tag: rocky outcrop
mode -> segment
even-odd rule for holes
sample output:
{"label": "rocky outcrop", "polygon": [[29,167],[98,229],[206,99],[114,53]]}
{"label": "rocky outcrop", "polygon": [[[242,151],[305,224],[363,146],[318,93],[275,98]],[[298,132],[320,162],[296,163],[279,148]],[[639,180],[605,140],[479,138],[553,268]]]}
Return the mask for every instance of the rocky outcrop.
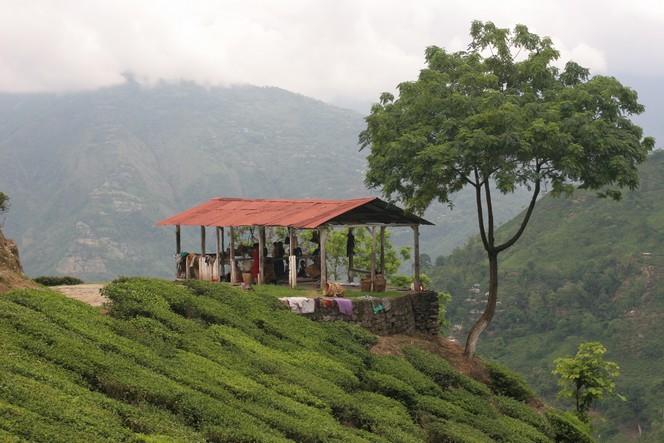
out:
{"label": "rocky outcrop", "polygon": [[0,294],[8,291],[12,289],[31,287],[37,287],[37,285],[25,276],[23,270],[19,257],[19,252],[16,242],[5,237],[0,228]]}

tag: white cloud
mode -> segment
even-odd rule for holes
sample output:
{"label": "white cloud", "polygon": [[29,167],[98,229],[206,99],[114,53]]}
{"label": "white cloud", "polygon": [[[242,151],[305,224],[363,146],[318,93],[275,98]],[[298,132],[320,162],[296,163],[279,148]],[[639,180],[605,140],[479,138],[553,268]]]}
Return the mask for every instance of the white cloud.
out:
{"label": "white cloud", "polygon": [[658,47],[664,36],[664,6],[657,0],[641,0],[628,3],[618,0],[574,2],[570,0],[539,2],[522,0],[457,2],[384,0],[161,0],[130,1],[126,0],[0,0],[0,91],[53,91],[93,88],[122,82],[122,72],[132,71],[139,79],[160,80],[187,79],[210,84],[246,83],[277,86],[325,100],[341,97],[375,101],[381,91],[394,89],[399,82],[415,79],[424,62],[424,48],[434,44],[455,51],[467,47],[469,26],[472,19],[490,20],[505,28],[522,22],[538,34],[552,36],[563,54],[595,72],[664,74],[664,57]]}

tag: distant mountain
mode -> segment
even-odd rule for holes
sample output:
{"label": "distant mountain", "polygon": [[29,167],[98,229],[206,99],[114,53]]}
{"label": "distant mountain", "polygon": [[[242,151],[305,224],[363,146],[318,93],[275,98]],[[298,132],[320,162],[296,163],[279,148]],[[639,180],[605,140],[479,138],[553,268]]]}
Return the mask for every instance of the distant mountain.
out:
{"label": "distant mountain", "polygon": [[[627,403],[611,400],[602,402],[601,411],[608,420],[600,426],[603,441],[622,442],[644,433],[638,441],[657,442],[664,441],[664,424],[661,419],[664,357],[664,344],[661,333],[664,327],[664,167],[664,151],[654,153],[640,168],[641,189],[625,192],[622,202],[607,201],[586,193],[579,193],[571,198],[542,197],[523,236],[515,246],[500,255],[499,311],[487,333],[480,341],[480,352],[521,372],[544,396],[553,402],[557,388],[552,372],[554,358],[574,355],[579,342],[600,341],[610,350],[606,358],[617,362],[623,370],[617,389],[628,397]],[[454,334],[461,341],[484,306],[487,287],[487,265],[478,238],[472,238],[466,246],[442,260],[442,265],[427,271],[434,279],[436,289],[449,291],[454,296],[448,307],[449,317],[458,328]],[[501,228],[499,235],[514,231],[518,217]]]}
{"label": "distant mountain", "polygon": [[[18,241],[26,271],[30,276],[70,274],[86,280],[108,279],[122,275],[170,276],[175,238],[170,230],[154,227],[154,222],[216,196],[280,198],[350,198],[367,195],[363,185],[365,154],[358,151],[357,138],[364,122],[360,114],[275,88],[244,87],[210,88],[184,83],[146,87],[130,82],[124,85],[91,92],[63,94],[0,95],[0,189],[12,198],[12,208],[5,221],[5,231]],[[198,233],[191,229],[192,243],[182,247],[198,249]]]}

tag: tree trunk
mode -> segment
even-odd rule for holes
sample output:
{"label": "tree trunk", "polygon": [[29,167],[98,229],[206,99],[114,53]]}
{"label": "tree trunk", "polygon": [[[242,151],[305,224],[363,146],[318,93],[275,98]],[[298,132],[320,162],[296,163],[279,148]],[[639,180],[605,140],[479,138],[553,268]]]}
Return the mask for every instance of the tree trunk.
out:
{"label": "tree trunk", "polygon": [[467,358],[472,359],[475,354],[478,341],[480,336],[483,332],[490,324],[494,316],[496,308],[498,284],[498,252],[488,252],[489,264],[489,291],[487,303],[483,313],[474,325],[469,332],[466,343],[464,354]]}

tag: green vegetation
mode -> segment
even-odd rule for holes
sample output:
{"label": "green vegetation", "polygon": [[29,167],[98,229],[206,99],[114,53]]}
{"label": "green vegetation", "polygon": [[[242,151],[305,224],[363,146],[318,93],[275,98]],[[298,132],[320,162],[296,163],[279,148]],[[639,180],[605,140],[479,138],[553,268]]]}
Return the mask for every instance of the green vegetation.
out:
{"label": "green vegetation", "polygon": [[620,374],[618,365],[614,362],[605,361],[603,357],[606,352],[606,348],[600,342],[580,343],[577,354],[573,357],[558,358],[554,361],[556,368],[552,373],[559,376],[558,384],[562,388],[558,396],[572,399],[575,403],[577,417],[586,423],[590,421],[589,412],[592,405],[606,396],[616,396],[625,401],[624,397],[614,392],[615,388],[615,380]]}
{"label": "green vegetation", "polygon": [[[520,243],[504,253],[500,270],[502,303],[498,305],[497,317],[480,349],[482,356],[499,362],[522,375],[531,387],[549,402],[556,403],[557,379],[551,373],[555,368],[554,359],[575,354],[581,342],[601,341],[608,350],[606,358],[620,365],[621,376],[615,389],[628,399],[607,398],[597,405],[597,411],[605,420],[596,426],[604,441],[622,443],[641,430],[641,442],[664,442],[662,414],[664,404],[659,393],[664,385],[664,378],[658,369],[664,365],[664,349],[661,345],[661,331],[664,326],[664,199],[664,183],[661,178],[664,170],[664,152],[656,151],[639,168],[641,184],[638,190],[626,191],[621,201],[613,202],[581,192],[572,198],[542,198]],[[454,297],[446,306],[449,322],[463,328],[461,332],[453,332],[459,340],[476,319],[476,311],[483,306],[488,280],[486,264],[479,239],[474,238],[449,256],[436,258],[434,267],[430,272],[434,289],[448,291]],[[503,228],[513,230],[515,222],[508,222]]]}
{"label": "green vegetation", "polygon": [[0,192],[0,214],[1,214],[9,210],[10,204],[10,199],[7,195],[2,192]]}
{"label": "green vegetation", "polygon": [[69,276],[60,277],[54,276],[41,276],[34,279],[36,283],[46,286],[74,285],[78,285],[84,283],[83,281],[77,278]]}
{"label": "green vegetation", "polygon": [[488,442],[555,442],[588,431],[582,423],[570,423],[564,434],[540,412],[520,401],[493,394],[485,385],[460,374],[442,358],[415,348],[404,349],[406,357],[374,356],[368,350],[377,338],[363,329],[343,323],[316,323],[290,312],[274,297],[213,283],[195,281],[179,284],[142,278],[120,278],[105,288],[103,293],[113,301],[108,314],[49,290],[13,291],[0,298],[0,440],[46,442],[97,441],[324,442],[414,442],[439,441]]}
{"label": "green vegetation", "polygon": [[[381,190],[386,197],[405,202],[407,209],[422,214],[433,201],[452,205],[455,194],[467,186],[473,189],[481,241],[488,262],[489,274],[488,301],[467,336],[464,354],[470,358],[474,356],[480,336],[493,320],[498,300],[498,255],[512,247],[522,235],[529,221],[543,186],[550,187],[552,195],[571,195],[576,188],[597,191],[598,195],[619,199],[621,188],[635,189],[640,184],[636,166],[645,161],[654,144],[653,137],[643,137],[643,130],[631,122],[630,116],[644,112],[635,92],[611,77],[591,76],[588,70],[569,61],[563,71],[555,65],[560,55],[549,38],[530,33],[526,26],[518,25],[513,30],[497,28],[493,23],[473,21],[470,31],[472,40],[466,51],[451,53],[435,46],[426,49],[427,68],[420,71],[417,81],[400,83],[398,100],[390,93],[384,93],[367,118],[367,128],[359,135],[362,147],[370,147],[366,184]],[[492,194],[495,186],[501,194],[513,193],[518,188],[525,188],[532,193],[528,207],[512,231],[502,230],[503,237],[497,237]]]}

